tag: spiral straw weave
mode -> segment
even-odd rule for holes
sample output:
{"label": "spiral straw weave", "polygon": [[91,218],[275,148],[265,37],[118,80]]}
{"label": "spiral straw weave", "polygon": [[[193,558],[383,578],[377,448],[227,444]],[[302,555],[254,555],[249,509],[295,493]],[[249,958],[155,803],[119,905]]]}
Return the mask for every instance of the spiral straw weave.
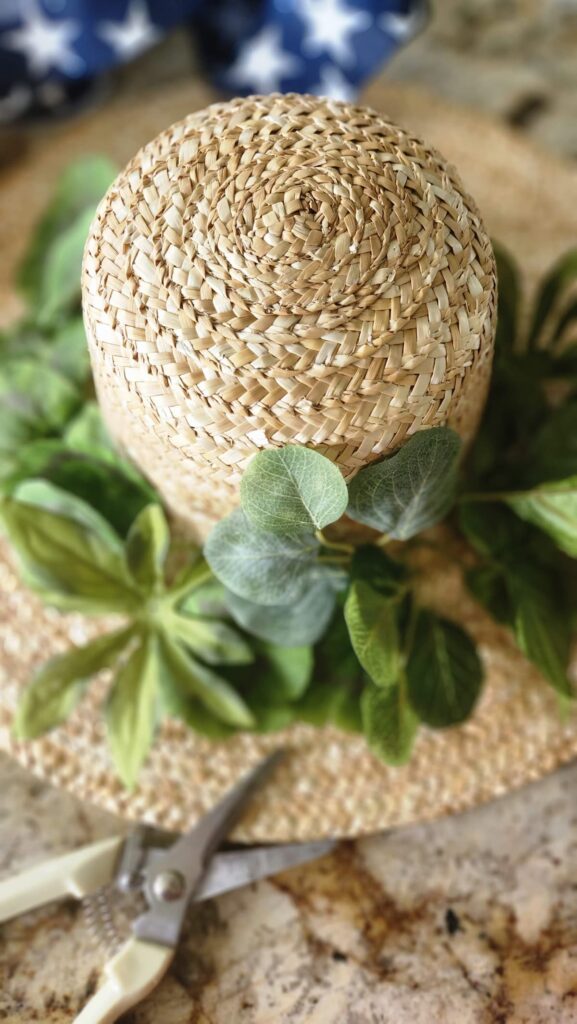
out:
{"label": "spiral straw weave", "polygon": [[200,535],[235,503],[240,476],[251,456],[260,448],[295,443],[316,446],[340,465],[347,477],[418,429],[449,421],[466,439],[474,432],[486,393],[492,353],[495,287],[494,256],[475,207],[440,156],[414,137],[370,110],[309,96],[273,95],[214,105],[177,123],[140,151],[116,181],[101,204],[86,250],[83,275],[85,318],[99,397],[112,433],[160,489],[170,508]]}

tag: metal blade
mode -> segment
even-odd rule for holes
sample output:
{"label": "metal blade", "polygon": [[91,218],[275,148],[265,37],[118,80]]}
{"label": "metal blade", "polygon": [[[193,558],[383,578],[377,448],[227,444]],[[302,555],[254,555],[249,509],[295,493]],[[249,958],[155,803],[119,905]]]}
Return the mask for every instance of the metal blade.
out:
{"label": "metal blade", "polygon": [[243,887],[257,881],[320,858],[331,852],[337,844],[335,840],[325,840],[309,843],[300,843],[254,848],[246,850],[217,853],[213,858],[202,880],[193,897],[194,902],[199,902]]}
{"label": "metal blade", "polygon": [[[188,904],[199,885],[211,858],[238,820],[257,789],[262,785],[284,755],[284,751],[276,751],[263,760],[226,794],[224,798],[189,831],[165,851],[152,858],[144,871],[144,889],[149,909],[133,923],[135,937],[145,940],[173,946],[177,944]],[[167,885],[173,887],[171,892],[164,892]]]}

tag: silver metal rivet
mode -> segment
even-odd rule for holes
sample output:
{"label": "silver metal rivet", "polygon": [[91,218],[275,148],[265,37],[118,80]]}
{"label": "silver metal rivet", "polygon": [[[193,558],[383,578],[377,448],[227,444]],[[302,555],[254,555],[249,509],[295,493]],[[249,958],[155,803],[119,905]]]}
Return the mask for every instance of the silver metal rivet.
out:
{"label": "silver metal rivet", "polygon": [[186,886],[186,882],[184,876],[177,871],[170,870],[160,873],[154,880],[152,888],[153,893],[156,898],[164,902],[170,902],[178,900],[183,896]]}

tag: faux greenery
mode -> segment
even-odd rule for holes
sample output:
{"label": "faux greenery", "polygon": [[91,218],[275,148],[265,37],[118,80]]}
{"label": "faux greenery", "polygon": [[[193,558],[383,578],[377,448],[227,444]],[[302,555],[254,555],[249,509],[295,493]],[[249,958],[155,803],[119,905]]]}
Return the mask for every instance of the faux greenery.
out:
{"label": "faux greenery", "polygon": [[[172,535],[157,493],[110,444],[93,397],[79,308],[79,262],[88,224],[114,170],[100,159],[86,159],[68,171],[26,254],[18,279],[29,308],[22,322],[0,339],[0,491],[0,521],[17,556],[25,583],[54,608],[115,617],[108,633],[49,661],[25,689],[14,725],[19,738],[32,738],[61,723],[77,706],[91,677],[107,669],[109,682],[105,711],[111,754],[126,785],[134,785],[163,715],[177,716],[202,735],[221,739],[240,729],[271,731],[299,720],[363,732],[372,751],[388,763],[400,765],[409,758],[420,724],[435,729],[461,724],[473,713],[482,688],[483,666],[471,636],[423,602],[418,549],[431,544],[458,551],[471,593],[514,637],[521,650],[566,703],[574,697],[567,670],[576,607],[577,495],[577,306],[571,286],[577,281],[577,252],[569,253],[549,274],[535,297],[531,318],[524,324],[518,274],[508,256],[498,251],[500,293],[495,371],[486,414],[474,450],[463,459],[460,438],[446,426],[423,430],[409,438],[398,452],[366,467],[346,484],[338,468],[319,452],[296,445],[262,451],[252,459],[241,483],[240,507],[215,527],[202,553]],[[345,515],[365,528],[362,543],[349,543],[337,523]]]}

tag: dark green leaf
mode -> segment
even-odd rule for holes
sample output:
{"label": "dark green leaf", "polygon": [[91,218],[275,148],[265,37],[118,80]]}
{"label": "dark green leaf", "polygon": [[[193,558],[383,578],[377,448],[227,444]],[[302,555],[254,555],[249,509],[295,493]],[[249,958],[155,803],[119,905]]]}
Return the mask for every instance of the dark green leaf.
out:
{"label": "dark green leaf", "polygon": [[547,575],[533,565],[519,565],[514,573],[510,568],[506,575],[507,585],[513,612],[513,626],[516,639],[520,649],[538,668],[557,692],[565,696],[572,696],[573,692],[566,673],[569,660],[571,634],[570,621],[566,611],[559,599],[558,585],[555,575]]}
{"label": "dark green leaf", "polygon": [[43,356],[50,367],[70,380],[77,385],[82,385],[90,377],[90,362],[84,324],[81,316],[67,322],[44,347]]}
{"label": "dark green leaf", "polygon": [[216,525],[209,537],[205,547],[205,557],[214,573],[223,584],[239,596],[255,602],[269,605],[293,603],[302,599],[309,588],[322,577],[317,558],[319,544],[313,535],[297,535],[290,537],[282,537],[256,529],[239,508]]}
{"label": "dark green leaf", "polygon": [[150,593],[162,589],[166,561],[170,544],[170,533],[167,521],[161,506],[157,504],[149,504],[141,511],[133,522],[126,539],[126,556],[129,572],[139,587]]}
{"label": "dark green leaf", "polygon": [[459,506],[459,524],[467,539],[478,553],[501,562],[511,558],[515,559],[517,554],[527,550],[530,528],[518,519],[506,506],[493,502],[466,502]]}
{"label": "dark green leaf", "polygon": [[361,470],[349,485],[349,499],[348,515],[355,520],[380,531],[397,540],[406,540],[444,518],[454,502],[461,440],[450,428],[437,427],[419,432],[409,439],[395,455]]}
{"label": "dark green leaf", "polygon": [[308,533],[321,529],[340,518],[345,512],[348,498],[346,485],[338,468],[320,453],[297,445],[289,445],[279,449],[269,449],[259,452],[251,461],[243,476],[241,484],[241,501],[243,510],[250,521],[259,529],[281,535]]}
{"label": "dark green leaf", "polygon": [[577,557],[577,475],[564,480],[547,483],[530,491],[514,493],[506,497],[507,504],[523,519],[540,528],[554,540],[558,547],[572,557]]}
{"label": "dark green leaf", "polygon": [[284,647],[274,644],[260,643],[258,651],[264,658],[264,664],[255,681],[252,691],[253,695],[257,694],[262,703],[278,705],[293,702],[301,698],[309,685],[312,676],[314,660],[312,648],[308,646],[294,647]]}
{"label": "dark green leaf", "polygon": [[392,765],[403,765],[409,760],[418,726],[418,719],[407,700],[402,685],[398,682],[385,690],[369,683],[362,694],[361,703],[363,729],[370,749],[385,762]]}
{"label": "dark green leaf", "polygon": [[13,449],[11,456],[7,453],[0,455],[0,491],[5,494],[11,494],[20,483],[27,479],[34,478],[41,478],[45,470],[62,451],[62,444],[60,440],[52,439],[41,439],[24,444]]}
{"label": "dark green leaf", "polygon": [[529,348],[534,348],[549,318],[568,286],[577,280],[577,250],[571,250],[558,261],[544,280],[537,296],[528,337]]}
{"label": "dark green leaf", "polygon": [[345,604],[345,618],[353,647],[360,663],[375,684],[382,687],[387,687],[398,683],[403,660],[399,632],[399,607],[397,602],[377,591],[362,580],[352,582]]}
{"label": "dark green leaf", "polygon": [[0,519],[19,558],[27,584],[42,594],[46,600],[60,608],[95,613],[125,612],[134,610],[136,596],[127,576],[121,543],[106,522],[87,505],[42,481],[27,481],[16,489],[14,496],[4,501],[0,508]]}
{"label": "dark green leaf", "polygon": [[118,670],[106,705],[106,718],[108,743],[118,774],[127,788],[133,788],[151,747],[159,718],[159,696],[158,691],[160,670],[157,638],[152,634],[141,638],[140,642]]}
{"label": "dark green leaf", "polygon": [[52,327],[79,304],[81,291],[80,279],[83,253],[90,227],[94,217],[94,210],[90,208],[81,212],[53,241],[44,263],[38,293],[34,305],[36,320],[41,327]]}
{"label": "dark green leaf", "polygon": [[161,645],[164,669],[162,682],[166,703],[178,714],[183,702],[191,699],[201,702],[207,710],[225,724],[242,728],[249,728],[255,723],[249,708],[240,696],[226,680],[193,658],[184,646],[164,634],[161,639]]}
{"label": "dark green leaf", "polygon": [[83,683],[102,670],[113,666],[132,635],[131,629],[124,629],[98,638],[82,647],[74,648],[52,658],[44,664],[25,690],[20,700],[14,724],[15,735],[20,739],[33,739],[62,723],[73,710],[83,693]]}
{"label": "dark green leaf", "polygon": [[496,337],[495,341],[497,358],[502,354],[514,352],[519,329],[520,284],[518,270],[509,253],[498,245],[493,244],[496,259],[498,284],[498,311]]}
{"label": "dark green leaf", "polygon": [[466,575],[466,582],[471,592],[478,602],[499,622],[508,626],[513,626],[514,614],[504,572],[502,567],[490,565],[485,565],[469,570]]}
{"label": "dark green leaf", "polygon": [[234,619],[248,632],[263,640],[289,647],[307,646],[316,643],[323,635],[334,611],[336,596],[333,588],[325,582],[319,582],[310,587],[299,601],[292,605],[268,606],[254,603],[238,596],[231,591],[226,591],[226,602]]}
{"label": "dark green leaf", "polygon": [[15,447],[44,436],[59,432],[78,406],[79,400],[76,390],[66,379],[47,367],[39,367],[37,363],[26,359],[18,361],[12,360],[0,366],[0,403],[2,410],[0,421],[0,454],[5,453],[12,456]]}
{"label": "dark green leaf", "polygon": [[527,455],[528,471],[527,482],[532,485],[550,481],[561,480],[577,475],[577,401],[573,400],[551,412],[540,429],[531,438]]}
{"label": "dark green leaf", "polygon": [[116,175],[116,169],[108,159],[100,156],[88,156],[78,160],[67,168],[60,178],[53,200],[38,225],[19,271],[18,283],[33,306],[40,293],[43,283],[46,263],[51,257],[52,244],[77,218],[86,208],[94,210]]}
{"label": "dark green leaf", "polygon": [[480,694],[483,676],[482,666],[474,644],[468,635],[456,625],[429,612],[421,611],[418,617],[407,665],[408,696],[413,709],[422,721],[434,728],[440,728],[457,724],[469,717]]}
{"label": "dark green leaf", "polygon": [[395,597],[399,595],[407,578],[407,569],[399,562],[395,562],[375,545],[366,544],[355,549],[351,564],[350,575],[353,580],[360,580],[370,585],[373,590],[386,597]]}

